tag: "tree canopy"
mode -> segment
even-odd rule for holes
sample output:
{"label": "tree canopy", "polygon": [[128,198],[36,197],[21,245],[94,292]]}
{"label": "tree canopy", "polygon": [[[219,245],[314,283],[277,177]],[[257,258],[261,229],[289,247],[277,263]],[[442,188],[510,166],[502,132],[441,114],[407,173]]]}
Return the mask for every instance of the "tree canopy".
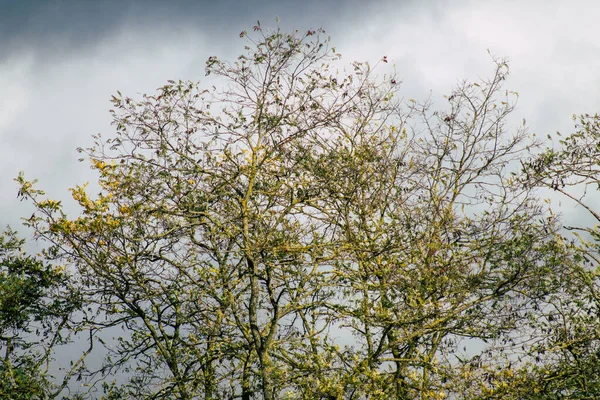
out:
{"label": "tree canopy", "polygon": [[[119,93],[112,97],[115,134],[96,137],[93,147],[80,150],[98,173],[100,193],[93,197],[83,184],[70,190],[81,211],[73,217],[21,175],[19,193],[37,208],[25,222],[46,245],[43,262],[23,258],[30,269],[26,275],[11,268],[1,283],[0,326],[22,328],[29,315],[56,315],[61,325],[52,331],[83,331],[105,358],[96,369],[79,360],[72,370],[91,388],[77,396],[161,399],[512,399],[595,398],[600,391],[597,363],[598,307],[595,244],[584,248],[565,236],[560,218],[549,209],[536,188],[545,185],[567,194],[573,175],[597,185],[597,117],[584,119],[581,132],[564,141],[564,151],[542,151],[542,145],[525,127],[508,124],[518,96],[504,87],[510,69],[504,60],[493,58],[491,78],[457,84],[441,109],[429,101],[401,100],[401,80],[389,68],[387,56],[374,65],[356,61],[345,68],[323,29],[288,33],[257,26],[242,35],[246,52],[230,63],[213,56],[206,63],[206,74],[216,77],[215,86],[206,88],[195,82],[169,81],[155,93],[135,99]],[[62,283],[75,295],[66,308],[46,290]],[[13,368],[9,357],[14,347],[2,332],[1,340],[7,355],[3,371]],[[10,298],[18,295],[25,299],[17,306]],[[585,229],[597,241],[597,228]]]}

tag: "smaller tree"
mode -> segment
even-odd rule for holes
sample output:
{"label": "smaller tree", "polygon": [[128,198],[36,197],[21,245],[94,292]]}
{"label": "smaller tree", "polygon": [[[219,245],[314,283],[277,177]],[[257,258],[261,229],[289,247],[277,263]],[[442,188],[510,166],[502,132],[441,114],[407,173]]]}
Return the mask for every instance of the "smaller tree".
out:
{"label": "smaller tree", "polygon": [[45,262],[22,251],[24,241],[18,238],[13,230],[8,229],[0,237],[0,350],[2,354],[0,361],[0,399],[45,399],[56,398],[67,386],[76,369],[82,364],[83,358],[72,364],[74,368],[66,373],[62,382],[55,382],[49,372],[51,358],[56,347],[69,342],[69,335],[65,335],[66,330],[72,329],[70,318],[72,314],[80,306],[76,293],[70,290],[66,284],[67,275],[64,269]]}
{"label": "smaller tree", "polygon": [[525,184],[552,190],[564,198],[568,198],[591,217],[586,225],[566,225],[565,230],[574,234],[562,238],[571,245],[574,254],[573,263],[564,265],[562,291],[550,304],[547,317],[539,320],[547,334],[546,340],[538,345],[540,352],[544,354],[544,361],[542,366],[534,370],[533,382],[537,382],[539,396],[525,398],[598,398],[600,391],[600,284],[600,210],[592,199],[600,188],[600,116],[586,114],[575,118],[575,132],[559,142],[559,146],[548,148],[545,152],[523,164]]}

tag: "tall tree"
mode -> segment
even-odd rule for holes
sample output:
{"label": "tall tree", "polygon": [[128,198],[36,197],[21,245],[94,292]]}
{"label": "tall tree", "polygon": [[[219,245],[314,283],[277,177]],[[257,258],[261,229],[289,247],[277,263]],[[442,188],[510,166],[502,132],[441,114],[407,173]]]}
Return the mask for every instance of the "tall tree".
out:
{"label": "tall tree", "polygon": [[[527,343],[522,331],[554,287],[548,278],[559,268],[566,249],[554,234],[554,222],[545,218],[534,193],[509,173],[536,143],[522,127],[512,131],[504,127],[517,95],[501,89],[509,68],[503,60],[495,60],[496,69],[490,81],[460,84],[448,99],[448,111],[435,111],[431,103],[401,102],[396,95],[400,85],[395,75],[376,76],[368,63],[353,63],[349,71],[337,71],[339,56],[320,30],[287,34],[254,26],[252,35],[242,32],[248,51],[231,64],[210,56],[205,72],[216,77],[220,88],[202,89],[195,83],[174,80],[138,101],[119,94],[113,98],[116,135],[107,139],[97,135],[94,147],[83,151],[99,174],[100,195],[91,198],[83,185],[71,189],[83,212],[75,218],[66,215],[57,201],[48,200],[21,176],[21,193],[38,207],[28,224],[51,245],[48,254],[76,268],[83,298],[94,305],[95,317],[85,320],[92,332],[109,327],[122,326],[126,332],[111,345],[103,368],[89,372],[91,380],[122,369],[132,373],[129,383],[111,393],[140,398],[207,398],[439,399],[449,396],[479,397],[487,388],[472,384],[474,364],[490,371]],[[481,342],[482,351],[461,351],[476,340]]]}

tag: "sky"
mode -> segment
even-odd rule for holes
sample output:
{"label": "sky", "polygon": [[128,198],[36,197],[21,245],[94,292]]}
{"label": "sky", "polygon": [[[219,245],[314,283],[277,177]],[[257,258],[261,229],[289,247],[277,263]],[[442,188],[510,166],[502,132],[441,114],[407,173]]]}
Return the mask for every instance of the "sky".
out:
{"label": "sky", "polygon": [[[464,79],[474,80],[491,76],[494,66],[488,53],[510,59],[511,74],[505,88],[519,92],[520,98],[514,121],[526,119],[530,130],[542,137],[557,131],[571,132],[573,114],[596,113],[600,107],[600,36],[600,1],[543,1],[395,0],[305,0],[301,1],[269,0],[162,1],[104,0],[0,0],[0,227],[9,224],[18,229],[21,217],[31,215],[32,208],[17,199],[17,186],[13,179],[22,171],[52,198],[64,200],[67,211],[77,212],[67,189],[97,178],[87,163],[79,163],[76,148],[92,146],[91,135],[101,132],[106,138],[112,135],[109,98],[118,90],[131,98],[152,92],[169,79],[204,80],[204,62],[210,55],[231,60],[243,51],[244,41],[238,35],[260,20],[263,26],[275,26],[278,16],[283,30],[324,28],[347,64],[355,60],[375,63],[385,55],[393,63],[402,82],[401,93],[406,99],[441,99],[458,82]],[[566,206],[563,210],[571,225],[586,222],[587,215],[580,210]]]}
{"label": "sky", "polygon": [[91,146],[91,134],[112,135],[109,97],[118,90],[131,97],[152,92],[169,79],[204,80],[204,60],[213,55],[230,60],[243,51],[244,42],[238,34],[260,20],[263,26],[275,26],[277,15],[284,30],[324,27],[347,64],[354,60],[376,62],[384,55],[394,64],[402,83],[401,93],[408,99],[442,98],[459,80],[484,78],[493,72],[493,64],[487,52],[510,59],[511,75],[505,87],[520,93],[516,119],[526,118],[530,130],[543,137],[558,130],[567,134],[572,128],[571,114],[596,113],[600,105],[600,26],[596,20],[600,12],[600,1],[426,1],[341,0],[267,1],[250,0],[242,1],[68,1],[0,0],[0,224],[18,227],[20,218],[32,210],[16,198],[17,187],[13,179],[21,170],[52,198],[65,200],[69,211],[68,188],[96,178],[88,163],[79,163],[76,148]]}

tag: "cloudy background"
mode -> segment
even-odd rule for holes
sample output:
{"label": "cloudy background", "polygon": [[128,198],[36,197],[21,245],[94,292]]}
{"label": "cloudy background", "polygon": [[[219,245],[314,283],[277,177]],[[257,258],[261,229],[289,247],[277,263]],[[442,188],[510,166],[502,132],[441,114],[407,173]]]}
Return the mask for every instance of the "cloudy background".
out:
{"label": "cloudy background", "polygon": [[91,146],[91,135],[100,132],[110,136],[109,97],[118,90],[131,97],[152,91],[169,79],[204,80],[204,60],[211,55],[232,59],[243,50],[244,42],[237,35],[260,20],[264,26],[273,26],[278,15],[284,29],[325,28],[346,63],[356,60],[378,61],[384,54],[394,63],[402,80],[404,98],[441,98],[458,80],[485,77],[492,73],[493,65],[487,52],[510,59],[512,73],[506,87],[520,93],[517,118],[526,118],[531,130],[541,136],[558,131],[569,132],[572,126],[571,115],[575,113],[596,112],[600,105],[599,77],[600,65],[600,1],[344,1],[340,0],[270,1],[58,1],[0,0],[0,225],[19,226],[19,218],[28,212],[27,205],[16,200],[16,185],[12,179],[22,170],[28,178],[39,178],[39,184],[51,197],[68,200],[67,188],[95,178],[88,163],[78,163],[75,148]]}
{"label": "cloudy background", "polygon": [[[244,42],[238,34],[260,20],[263,26],[273,26],[278,15],[284,30],[324,27],[347,64],[354,60],[377,62],[384,54],[394,64],[402,81],[402,94],[407,99],[441,99],[459,80],[484,78],[493,72],[493,64],[488,53],[509,58],[512,72],[506,87],[521,94],[514,122],[526,118],[530,130],[543,137],[558,130],[567,134],[572,128],[571,114],[597,113],[600,108],[600,25],[597,21],[600,10],[599,1],[448,1],[311,0],[297,1],[222,0],[208,1],[106,1],[92,0],[68,1],[0,0],[0,226],[10,224],[17,229],[21,217],[30,215],[31,209],[16,198],[17,187],[13,180],[22,170],[53,198],[64,200],[68,210],[75,211],[67,189],[96,178],[88,163],[79,163],[75,148],[91,146],[91,135],[99,132],[111,136],[109,97],[118,90],[132,98],[153,91],[168,79],[204,80],[204,60],[212,55],[230,60],[243,51]],[[562,208],[571,225],[585,222],[586,214],[568,205]]]}

